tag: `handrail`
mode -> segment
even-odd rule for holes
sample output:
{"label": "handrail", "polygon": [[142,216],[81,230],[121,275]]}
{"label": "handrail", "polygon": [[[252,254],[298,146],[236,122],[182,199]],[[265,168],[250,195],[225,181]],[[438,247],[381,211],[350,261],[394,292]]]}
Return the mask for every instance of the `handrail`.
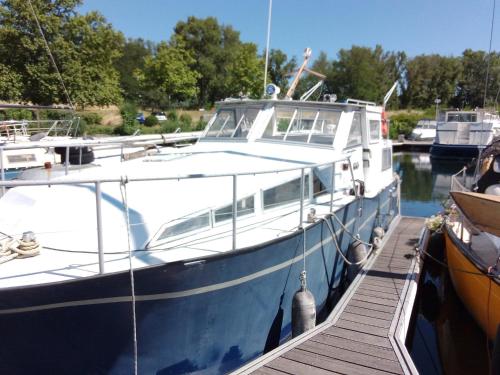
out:
{"label": "handrail", "polygon": [[[238,176],[256,175],[274,173],[282,173],[297,170],[301,170],[300,185],[300,198],[299,229],[303,228],[304,193],[305,191],[305,168],[311,169],[328,166],[332,169],[332,182],[330,200],[330,208],[333,209],[333,202],[335,187],[335,163],[343,161],[347,161],[350,167],[353,186],[353,190],[358,198],[355,183],[354,176],[351,164],[350,155],[323,163],[319,163],[306,166],[302,165],[298,167],[286,168],[274,170],[220,174],[173,176],[149,177],[135,177],[137,178],[123,176],[119,178],[95,179],[78,179],[48,180],[0,181],[0,185],[4,191],[6,187],[27,186],[63,185],[91,183],[95,185],[96,215],[99,274],[105,273],[104,266],[103,223],[102,222],[102,198],[101,183],[119,183],[141,181],[177,180],[186,179],[222,177],[232,177],[233,192],[232,203],[232,249],[236,251],[237,241],[237,206],[238,202],[237,191],[237,180]],[[0,148],[0,158],[1,156],[2,148]]]}
{"label": "handrail", "polygon": [[350,155],[327,162],[307,165],[306,167],[302,166],[298,166],[279,169],[230,173],[200,174],[194,174],[171,176],[139,177],[124,176],[113,178],[109,178],[95,179],[97,178],[77,179],[49,180],[10,180],[0,181],[0,186],[10,187],[29,186],[60,185],[85,184],[93,184],[98,182],[105,183],[121,182],[124,178],[130,182],[164,181],[171,180],[197,179],[204,178],[214,178],[238,176],[257,175],[273,173],[281,173],[304,169],[305,168],[317,168],[343,161],[350,162]]}

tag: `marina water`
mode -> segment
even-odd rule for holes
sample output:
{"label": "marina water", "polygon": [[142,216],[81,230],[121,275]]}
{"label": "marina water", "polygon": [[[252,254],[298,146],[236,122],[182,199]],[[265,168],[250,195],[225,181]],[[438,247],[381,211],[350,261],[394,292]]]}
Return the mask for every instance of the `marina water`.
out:
{"label": "marina water", "polygon": [[[454,290],[446,268],[431,259],[427,258],[421,276],[417,298],[414,309],[413,322],[410,326],[406,344],[417,368],[421,374],[488,374],[487,339],[461,302]],[[447,199],[452,175],[468,163],[462,160],[435,160],[430,158],[428,153],[395,153],[394,158],[394,169],[402,176],[401,199],[401,215],[428,217],[443,210],[442,203]],[[438,239],[431,243],[430,249],[436,257],[442,259],[445,249]]]}

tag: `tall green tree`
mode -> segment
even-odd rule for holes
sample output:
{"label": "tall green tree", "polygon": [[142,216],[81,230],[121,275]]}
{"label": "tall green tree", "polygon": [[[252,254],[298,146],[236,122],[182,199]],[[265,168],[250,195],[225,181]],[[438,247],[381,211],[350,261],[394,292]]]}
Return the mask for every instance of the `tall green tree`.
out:
{"label": "tall green tree", "polygon": [[9,101],[15,101],[21,99],[22,89],[22,78],[19,74],[11,70],[7,65],[0,64],[0,100]]}
{"label": "tall green tree", "polygon": [[404,89],[402,95],[402,101],[405,107],[421,108],[425,108],[433,106],[436,98],[440,99],[443,105],[450,105],[455,95],[462,71],[461,63],[459,58],[451,57],[446,57],[434,54],[435,55],[420,55],[408,61],[406,65],[406,73]]}
{"label": "tall green tree", "polygon": [[133,39],[129,38],[124,45],[122,54],[115,62],[115,67],[120,76],[120,86],[125,100],[133,102],[142,102],[142,98],[143,92],[139,81],[135,73],[138,69],[143,71],[146,57],[151,57],[155,50],[154,43],[140,38],[138,39]]}
{"label": "tall green tree", "polygon": [[273,83],[279,87],[280,87],[282,93],[284,93],[288,90],[290,78],[294,71],[297,67],[297,63],[295,57],[288,59],[288,57],[284,52],[279,49],[271,49],[269,53],[268,74],[268,82]]}
{"label": "tall green tree", "polygon": [[234,52],[229,61],[226,69],[227,75],[226,84],[224,92],[227,96],[232,97],[242,94],[255,98],[259,98],[262,94],[262,75],[264,68],[264,63],[262,59],[257,56],[257,46],[252,43],[244,43],[234,48]]}
{"label": "tall green tree", "polygon": [[402,57],[401,53],[388,52],[384,52],[381,46],[378,45],[373,49],[367,47],[353,46],[350,50],[341,49],[338,54],[338,59],[333,62],[333,71],[331,77],[329,77],[329,84],[333,88],[335,93],[342,99],[351,97],[373,101],[380,103],[386,93],[397,79],[399,79],[400,69],[398,62]]}
{"label": "tall green tree", "polygon": [[454,106],[461,108],[466,107],[482,107],[484,99],[488,61],[489,59],[490,69],[488,76],[488,86],[486,92],[486,104],[496,104],[494,103],[500,84],[500,54],[493,52],[489,55],[483,51],[474,51],[467,49],[462,53],[461,63],[463,68],[463,72],[457,85],[457,94],[453,102]]}
{"label": "tall green tree", "polygon": [[[174,46],[180,43],[194,58],[194,63],[190,66],[199,76],[197,84],[199,89],[198,102],[201,107],[232,95],[236,92],[247,90],[254,86],[257,81],[263,82],[262,74],[255,73],[255,69],[258,64],[256,60],[257,55],[256,48],[244,45],[240,40],[239,32],[235,30],[230,26],[220,25],[216,18],[210,17],[203,19],[190,17],[185,21],[178,22],[170,43]],[[237,74],[241,75],[242,70],[246,71],[245,78],[246,82],[242,82],[242,86],[236,91],[235,85],[237,78],[232,75]],[[245,69],[236,69],[238,64],[242,65]]]}
{"label": "tall green tree", "polygon": [[[114,60],[120,55],[123,44],[123,36],[112,28],[100,14],[93,12],[86,15],[78,15],[75,8],[81,4],[81,0],[32,0],[32,3],[56,62],[73,101],[81,106],[90,105],[104,105],[118,102],[121,98],[118,81],[118,74],[113,67]],[[28,2],[24,0],[1,0],[0,5],[0,63],[22,78],[22,99],[41,104],[66,103],[67,100],[55,69],[49,58],[44,42],[39,32]]]}
{"label": "tall green tree", "polygon": [[194,64],[194,59],[187,50],[182,48],[179,44],[173,46],[163,42],[158,46],[156,54],[145,58],[144,69],[136,71],[136,77],[140,83],[143,91],[154,95],[149,99],[153,107],[159,108],[177,102],[192,99],[195,97],[198,91],[196,86],[199,76],[197,72],[190,69],[190,65]]}

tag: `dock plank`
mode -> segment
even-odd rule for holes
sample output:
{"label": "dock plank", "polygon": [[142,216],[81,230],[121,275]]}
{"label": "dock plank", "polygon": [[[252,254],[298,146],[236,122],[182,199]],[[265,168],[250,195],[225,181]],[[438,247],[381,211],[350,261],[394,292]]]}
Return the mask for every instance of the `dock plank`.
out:
{"label": "dock plank", "polygon": [[301,374],[347,374],[362,375],[373,374],[378,375],[403,374],[408,372],[408,365],[402,354],[396,354],[397,345],[393,346],[390,331],[399,317],[399,313],[408,295],[408,278],[414,277],[413,271],[416,258],[414,248],[417,244],[423,223],[422,218],[402,218],[384,240],[383,246],[365,268],[358,282],[353,283],[353,290],[346,295],[345,300],[329,319],[324,327],[307,335],[302,340],[300,336],[283,349],[278,348],[276,354],[270,353],[261,362],[261,367],[248,367],[257,369],[254,373],[266,375]]}

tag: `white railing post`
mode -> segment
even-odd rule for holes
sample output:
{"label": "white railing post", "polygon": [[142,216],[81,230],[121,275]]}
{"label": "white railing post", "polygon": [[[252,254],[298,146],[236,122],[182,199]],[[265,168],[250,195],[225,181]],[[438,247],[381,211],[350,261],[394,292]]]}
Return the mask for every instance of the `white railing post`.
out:
{"label": "white railing post", "polygon": [[304,203],[304,199],[305,181],[304,168],[301,168],[300,190],[300,203],[299,224],[299,228],[302,228],[303,222],[303,215]]}
{"label": "white railing post", "polygon": [[101,182],[96,180],[95,185],[96,207],[97,231],[98,256],[99,260],[99,273],[102,274],[104,273],[104,252],[103,248],[102,225],[102,216],[101,203],[102,201]]}
{"label": "white railing post", "polygon": [[232,246],[233,250],[236,250],[236,232],[237,210],[237,174],[233,174],[233,192],[232,213]]}
{"label": "white railing post", "polygon": [[[0,147],[0,181],[5,181],[5,172],[3,158],[4,156],[3,151],[3,147]],[[6,190],[5,186],[2,186],[1,191],[1,196],[3,196],[5,194]]]}
{"label": "white railing post", "polygon": [[335,162],[333,162],[332,165],[332,172],[331,183],[331,189],[330,208],[330,212],[333,212],[333,202],[334,194],[335,176]]}
{"label": "white railing post", "polygon": [[69,146],[66,146],[65,155],[65,175],[68,175],[69,161]]}

